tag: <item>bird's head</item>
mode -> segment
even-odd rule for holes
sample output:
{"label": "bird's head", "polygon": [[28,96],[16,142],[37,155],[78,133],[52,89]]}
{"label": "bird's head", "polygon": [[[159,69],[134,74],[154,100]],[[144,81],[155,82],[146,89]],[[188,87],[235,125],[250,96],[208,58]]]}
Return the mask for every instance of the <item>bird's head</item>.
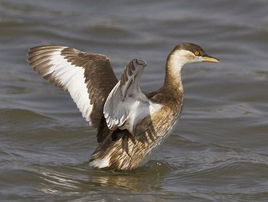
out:
{"label": "bird's head", "polygon": [[185,64],[199,62],[206,62],[215,63],[219,62],[219,60],[215,58],[208,55],[204,50],[204,49],[199,46],[195,44],[189,43],[183,43],[176,46],[175,47],[171,52],[169,55],[168,60],[170,62],[177,66],[178,65],[182,66]]}

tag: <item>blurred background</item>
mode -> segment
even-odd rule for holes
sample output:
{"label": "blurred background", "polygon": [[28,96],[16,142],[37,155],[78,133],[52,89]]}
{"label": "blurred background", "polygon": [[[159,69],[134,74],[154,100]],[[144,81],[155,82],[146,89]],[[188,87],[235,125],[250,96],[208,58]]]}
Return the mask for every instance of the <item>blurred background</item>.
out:
{"label": "blurred background", "polygon": [[[197,1],[155,0],[107,1],[45,0],[0,0],[0,184],[0,200],[38,200],[109,201],[117,200],[126,201],[268,201],[268,195],[268,77],[267,56],[268,30],[268,5],[266,0],[246,0],[234,2],[230,0],[213,1],[205,0]],[[195,64],[186,66],[183,71],[185,94],[184,110],[180,120],[172,134],[146,165],[132,172],[117,172],[93,169],[88,167],[89,154],[96,148],[95,130],[89,127],[67,93],[49,84],[32,71],[26,61],[27,49],[34,46],[48,44],[56,44],[70,46],[81,50],[104,54],[110,57],[118,77],[128,61],[135,57],[146,60],[148,65],[142,78],[144,90],[150,91],[162,86],[166,56],[175,45],[182,42],[191,42],[201,45],[207,53],[222,60],[217,64]]]}

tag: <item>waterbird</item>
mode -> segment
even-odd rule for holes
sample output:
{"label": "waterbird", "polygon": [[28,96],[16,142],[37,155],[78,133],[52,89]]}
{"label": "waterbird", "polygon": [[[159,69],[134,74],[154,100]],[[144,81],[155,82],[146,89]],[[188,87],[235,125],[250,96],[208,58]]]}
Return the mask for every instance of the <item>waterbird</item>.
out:
{"label": "waterbird", "polygon": [[127,64],[119,80],[116,78],[111,65],[110,60],[107,56],[100,54],[84,52],[70,47],[54,45],[47,45],[37,46],[29,49],[28,54],[28,63],[39,75],[51,83],[68,91],[85,119],[89,124],[97,129],[97,138],[98,146],[91,156],[89,161],[89,165],[97,168],[105,168],[117,170],[132,170],[144,164],[148,158],[152,150],[162,142],[170,133],[181,112],[183,103],[183,87],[181,73],[183,66],[188,63],[205,62],[217,63],[219,60],[206,54],[203,48],[198,45],[191,43],[182,43],[177,45],[169,54],[166,60],[165,77],[162,87],[153,92],[145,93],[140,86],[140,81],[143,70],[147,65],[143,60],[135,58]]}

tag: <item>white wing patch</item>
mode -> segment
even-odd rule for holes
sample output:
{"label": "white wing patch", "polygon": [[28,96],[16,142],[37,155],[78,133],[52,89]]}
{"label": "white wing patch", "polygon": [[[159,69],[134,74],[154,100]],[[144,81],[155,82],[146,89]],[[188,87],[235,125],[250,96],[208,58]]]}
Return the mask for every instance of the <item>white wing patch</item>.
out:
{"label": "white wing patch", "polygon": [[103,113],[106,120],[107,125],[111,130],[115,130],[117,128],[122,129],[126,129],[133,134],[135,127],[140,120],[149,115],[153,113],[157,110],[161,108],[161,105],[151,102],[143,93],[140,88],[140,78],[145,66],[146,66],[144,62],[136,59],[133,59],[127,66],[119,81],[112,90],[106,100],[104,107]]}
{"label": "white wing patch", "polygon": [[82,115],[89,123],[91,126],[90,119],[90,114],[92,110],[92,106],[90,103],[90,101],[87,86],[85,82],[84,72],[85,72],[84,68],[70,64],[69,62],[60,55],[59,56],[60,52],[54,52],[52,56],[51,55],[51,60],[50,62],[52,66],[49,70],[53,73],[51,74],[56,77],[61,83],[64,87],[66,89],[67,89],[78,108],[82,113]]}
{"label": "white wing patch", "polygon": [[[57,48],[53,48],[53,50],[40,52],[39,56],[40,55],[45,57],[47,64],[43,67],[42,67],[41,63],[44,62],[42,59],[34,58],[35,56],[31,57],[35,60],[36,69],[42,77],[48,76],[53,79],[57,82],[65,89],[69,92],[72,98],[76,104],[78,108],[82,113],[82,115],[89,123],[91,126],[90,115],[92,110],[92,106],[90,103],[90,98],[84,76],[85,70],[83,67],[73,65],[69,62],[61,55],[61,51],[65,48],[60,46]],[[38,50],[36,53],[36,57],[38,57]],[[40,65],[40,70],[38,69],[39,67],[38,65]],[[42,69],[42,68],[46,68],[47,69]]]}

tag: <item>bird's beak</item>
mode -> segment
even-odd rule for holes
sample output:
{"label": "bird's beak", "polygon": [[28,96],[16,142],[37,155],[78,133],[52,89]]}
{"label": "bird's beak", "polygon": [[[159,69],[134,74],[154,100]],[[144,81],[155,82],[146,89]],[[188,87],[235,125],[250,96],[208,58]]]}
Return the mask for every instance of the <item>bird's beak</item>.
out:
{"label": "bird's beak", "polygon": [[204,62],[216,63],[221,62],[219,60],[213,57],[209,56],[203,56],[202,59],[203,63]]}

